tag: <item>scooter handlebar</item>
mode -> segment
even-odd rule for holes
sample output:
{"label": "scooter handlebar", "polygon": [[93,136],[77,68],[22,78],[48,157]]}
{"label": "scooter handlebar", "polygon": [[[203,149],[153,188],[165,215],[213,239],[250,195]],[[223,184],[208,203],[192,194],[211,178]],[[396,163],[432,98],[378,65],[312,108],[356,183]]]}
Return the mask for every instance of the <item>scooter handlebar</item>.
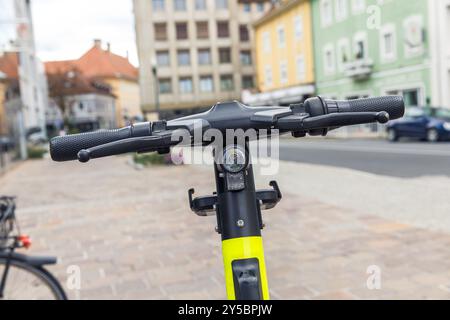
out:
{"label": "scooter handlebar", "polygon": [[78,134],[61,136],[55,137],[50,140],[50,152],[52,160],[60,162],[65,161],[77,160],[77,155],[80,150],[92,148],[101,145],[134,137],[137,137],[151,135],[151,125],[148,123],[141,123],[134,126],[130,126],[119,129],[111,130],[102,130]]}
{"label": "scooter handlebar", "polygon": [[311,98],[305,101],[305,106],[306,110],[312,117],[335,113],[352,113],[375,112],[387,112],[391,121],[403,117],[405,110],[404,99],[400,96],[381,96],[383,97],[378,97],[350,100],[335,100],[325,99],[318,97]]}

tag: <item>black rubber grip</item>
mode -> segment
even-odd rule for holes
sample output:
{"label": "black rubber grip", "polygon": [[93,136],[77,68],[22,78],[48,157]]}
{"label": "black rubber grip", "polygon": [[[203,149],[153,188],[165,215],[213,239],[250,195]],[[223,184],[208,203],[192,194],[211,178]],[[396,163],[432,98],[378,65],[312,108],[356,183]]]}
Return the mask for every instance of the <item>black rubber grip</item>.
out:
{"label": "black rubber grip", "polygon": [[378,97],[361,99],[345,101],[338,101],[326,100],[326,103],[330,110],[331,110],[337,107],[337,112],[380,112],[384,111],[388,113],[390,120],[397,119],[403,117],[405,111],[405,107],[403,97],[399,96],[381,96],[383,97]]}
{"label": "black rubber grip", "polygon": [[132,130],[129,126],[124,128],[113,130],[101,130],[93,132],[84,133],[72,135],[60,136],[51,139],[50,144],[50,152],[52,160],[61,162],[64,161],[77,160],[77,155],[80,150],[86,149],[112,142],[124,139],[130,138],[132,134]]}

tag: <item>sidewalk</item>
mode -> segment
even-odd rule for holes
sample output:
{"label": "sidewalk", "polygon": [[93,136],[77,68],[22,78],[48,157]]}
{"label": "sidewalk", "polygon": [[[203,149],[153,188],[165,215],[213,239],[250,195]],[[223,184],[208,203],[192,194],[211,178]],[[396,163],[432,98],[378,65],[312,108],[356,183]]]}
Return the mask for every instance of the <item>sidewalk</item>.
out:
{"label": "sidewalk", "polygon": [[0,150],[0,177],[5,173],[16,165],[18,161],[13,161],[11,158],[11,154]]}
{"label": "sidewalk", "polygon": [[[197,195],[210,194],[214,189],[213,170],[189,166],[177,167],[155,167],[138,171],[127,164],[127,157],[116,157],[81,165],[75,162],[59,164],[46,160],[24,162],[0,178],[0,194],[18,195],[18,215],[23,232],[29,233],[35,241],[30,253],[58,255],[60,264],[50,268],[64,283],[67,276],[66,270],[71,264],[81,267],[82,288],[79,296],[84,299],[222,299],[226,297],[224,286],[221,256],[220,237],[214,232],[215,217],[201,218],[189,212],[187,200],[187,189],[195,187]],[[387,219],[374,214],[322,202],[301,192],[301,188],[282,188],[284,198],[277,208],[263,213],[266,225],[264,235],[269,282],[272,299],[421,299],[425,298],[450,299],[450,233],[434,231]],[[381,268],[381,290],[368,290],[366,284],[368,276],[366,270],[371,264]],[[296,164],[287,164],[288,172],[297,183],[302,182],[296,175]],[[75,291],[69,291],[71,299],[79,295]],[[286,180],[286,172],[282,171],[280,181]],[[364,193],[352,193],[352,197],[362,197]],[[260,182],[258,187],[266,187]]]}

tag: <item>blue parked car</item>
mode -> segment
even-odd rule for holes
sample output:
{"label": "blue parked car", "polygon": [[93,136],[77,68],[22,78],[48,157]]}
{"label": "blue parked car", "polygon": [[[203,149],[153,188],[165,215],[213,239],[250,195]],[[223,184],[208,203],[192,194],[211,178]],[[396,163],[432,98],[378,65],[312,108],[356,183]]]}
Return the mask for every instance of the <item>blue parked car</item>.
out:
{"label": "blue parked car", "polygon": [[401,138],[412,138],[432,142],[436,142],[446,140],[450,140],[450,109],[440,108],[419,108],[415,107],[407,109],[405,116],[401,119],[390,122],[387,127],[388,137],[389,141],[397,141]]}

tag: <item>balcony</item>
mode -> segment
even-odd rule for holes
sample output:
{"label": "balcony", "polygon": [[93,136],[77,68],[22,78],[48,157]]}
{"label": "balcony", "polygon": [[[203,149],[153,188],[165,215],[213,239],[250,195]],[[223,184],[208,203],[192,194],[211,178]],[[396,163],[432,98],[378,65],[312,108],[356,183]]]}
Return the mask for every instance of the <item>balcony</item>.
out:
{"label": "balcony", "polygon": [[368,79],[371,75],[373,71],[373,67],[374,63],[371,59],[365,58],[367,59],[359,59],[355,61],[347,63],[346,64],[344,68],[345,68],[345,72],[346,76],[354,79],[355,80],[364,80]]}

